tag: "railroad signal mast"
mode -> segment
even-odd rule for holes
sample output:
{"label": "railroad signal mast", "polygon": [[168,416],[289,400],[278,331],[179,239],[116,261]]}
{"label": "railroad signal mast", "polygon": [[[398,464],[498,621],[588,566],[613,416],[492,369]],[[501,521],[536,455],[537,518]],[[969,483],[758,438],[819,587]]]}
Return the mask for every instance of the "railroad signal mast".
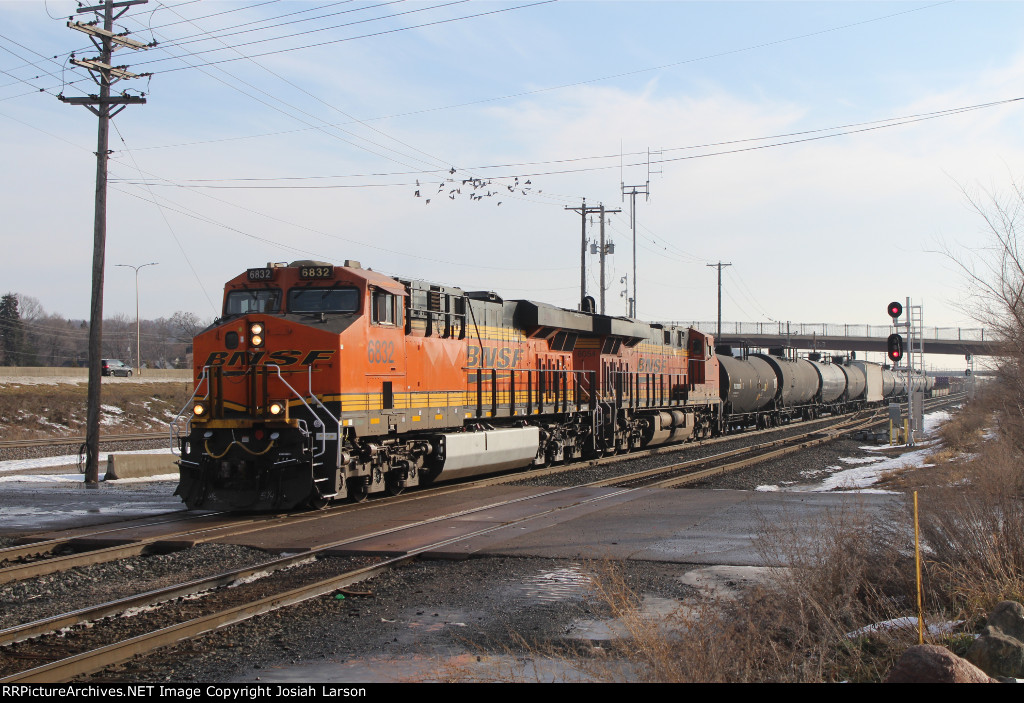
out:
{"label": "railroad signal mast", "polygon": [[[887,356],[896,368],[903,357],[906,356],[906,371],[908,404],[907,411],[909,426],[907,444],[914,447],[916,436],[923,428],[923,392],[915,401],[914,378],[914,369],[918,368],[924,374],[923,343],[921,336],[923,328],[923,311],[920,305],[912,305],[908,296],[905,306],[897,301],[893,301],[888,305],[887,312],[892,319],[892,326],[898,329],[903,328],[906,333],[906,345],[900,332],[890,335],[887,341]],[[898,321],[904,312],[908,313],[904,322]]]}

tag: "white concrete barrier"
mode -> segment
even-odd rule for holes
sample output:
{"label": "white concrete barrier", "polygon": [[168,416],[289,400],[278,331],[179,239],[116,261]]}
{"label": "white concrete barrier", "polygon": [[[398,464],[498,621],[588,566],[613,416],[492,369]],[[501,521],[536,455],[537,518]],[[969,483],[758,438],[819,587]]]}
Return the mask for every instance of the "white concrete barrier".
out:
{"label": "white concrete barrier", "polygon": [[172,454],[110,454],[107,461],[106,480],[112,480],[153,476],[178,473],[178,467]]}

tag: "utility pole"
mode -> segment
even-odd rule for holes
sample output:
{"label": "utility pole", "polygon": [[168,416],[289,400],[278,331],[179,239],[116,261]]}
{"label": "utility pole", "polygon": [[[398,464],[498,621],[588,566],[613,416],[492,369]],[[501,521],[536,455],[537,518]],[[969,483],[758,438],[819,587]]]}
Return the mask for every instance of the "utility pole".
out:
{"label": "utility pole", "polygon": [[[102,341],[102,314],[105,253],[107,169],[109,153],[109,120],[130,104],[143,104],[147,101],[141,96],[129,96],[125,91],[117,96],[111,96],[111,86],[118,81],[150,75],[129,73],[124,66],[112,66],[112,55],[116,48],[146,49],[147,45],[113,32],[113,23],[133,5],[144,4],[149,0],[106,1],[98,5],[79,8],[75,14],[95,13],[97,19],[89,23],[67,21],[68,27],[88,34],[100,55],[95,59],[79,59],[72,57],[71,62],[88,70],[101,91],[97,94],[70,98],[58,94],[58,99],[68,104],[84,106],[99,118],[95,194],[94,237],[89,339],[89,367],[85,482],[88,487],[97,488],[99,482],[98,461]],[[98,26],[102,19],[102,29]]]}
{"label": "utility pole", "polygon": [[[580,207],[573,207],[567,206],[563,209],[573,211],[581,214],[582,227],[581,232],[581,267],[580,271],[581,279],[580,302],[580,310],[585,310],[585,303],[587,294],[586,289],[586,246],[587,242],[586,231],[586,223],[588,214],[601,212],[603,217],[604,208],[602,204],[600,207],[590,206],[586,206],[585,197]],[[602,279],[601,283],[603,288],[603,256],[602,259]],[[603,302],[604,291],[602,287],[601,297]],[[603,235],[603,218],[602,220],[602,237]]]}
{"label": "utility pole", "polygon": [[730,263],[723,263],[720,261],[716,264],[707,264],[706,267],[714,267],[718,269],[718,295],[717,300],[718,304],[717,317],[717,322],[716,341],[721,338],[722,302],[722,268],[733,265]]}
{"label": "utility pole", "polygon": [[605,314],[606,310],[606,301],[605,296],[606,292],[605,277],[605,261],[607,254],[614,252],[614,243],[606,243],[605,234],[606,214],[611,214],[620,213],[622,210],[606,210],[602,203],[600,206],[600,279],[600,314]]}
{"label": "utility pole", "polygon": [[124,267],[133,268],[135,272],[136,302],[136,318],[137,338],[136,357],[137,355],[136,374],[141,377],[141,353],[140,330],[139,299],[139,280],[138,275],[139,269],[148,266],[158,265],[158,262],[150,262],[150,263],[139,265],[138,266],[121,264],[115,265],[115,267]]}
{"label": "utility pole", "polygon": [[642,186],[637,185],[627,186],[623,183],[621,185],[623,196],[629,195],[631,199],[631,218],[633,263],[632,268],[633,295],[631,299],[631,305],[630,318],[636,318],[637,314],[637,300],[636,245],[637,241],[636,230],[636,196],[640,194],[644,195],[649,201],[649,180]]}
{"label": "utility pole", "polygon": [[632,268],[633,284],[633,294],[630,300],[630,312],[629,317],[637,318],[637,272],[636,267],[637,255],[636,250],[637,246],[636,221],[636,196],[642,193],[648,201],[650,196],[649,185],[651,172],[650,165],[650,152],[648,148],[647,159],[647,180],[643,186],[638,185],[628,186],[624,183],[622,156],[620,150],[620,183],[623,201],[628,194],[631,199],[631,219],[633,264]]}

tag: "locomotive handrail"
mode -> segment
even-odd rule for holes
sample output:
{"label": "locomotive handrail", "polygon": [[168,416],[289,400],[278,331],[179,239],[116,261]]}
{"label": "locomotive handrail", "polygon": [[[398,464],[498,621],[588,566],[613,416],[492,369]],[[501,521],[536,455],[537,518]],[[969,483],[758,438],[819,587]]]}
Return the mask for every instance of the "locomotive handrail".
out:
{"label": "locomotive handrail", "polygon": [[[312,387],[312,365],[307,366],[308,388],[310,395],[329,417],[335,422],[337,438],[336,465],[339,468],[341,464],[342,444],[341,419],[335,417],[313,392]],[[324,433],[324,440],[326,443],[326,430]]]}
{"label": "locomotive handrail", "polygon": [[208,399],[210,394],[209,373],[210,366],[204,366],[201,376],[192,394],[183,407],[169,424],[169,437],[170,447],[172,455],[180,457],[180,453],[175,452],[175,440],[180,437],[180,433],[176,432],[178,422],[192,403],[204,381],[207,383],[207,392],[203,399]]}
{"label": "locomotive handrail", "polygon": [[[321,420],[310,406],[302,395],[284,379],[279,365],[273,364],[265,364],[263,368],[271,368],[275,370],[279,379],[295,396],[304,406],[314,419],[314,427],[318,426],[326,430],[321,433],[321,447],[319,452],[314,454],[314,458],[322,456],[326,453],[326,445],[327,437],[326,428]],[[312,391],[312,383],[311,379],[312,367],[308,367],[309,377],[309,388],[310,396],[338,426],[338,433],[339,459],[340,461],[340,420],[329,411]]]}
{"label": "locomotive handrail", "polygon": [[[596,372],[587,369],[533,368],[461,367],[467,375],[467,393],[475,396],[468,404],[475,407],[477,417],[483,417],[485,409],[489,408],[490,416],[498,416],[500,408],[507,404],[510,417],[517,414],[520,406],[525,405],[526,415],[533,415],[535,409],[543,415],[546,405],[551,405],[555,412],[568,412],[572,404],[579,413],[584,407],[582,391],[586,391],[588,398],[586,406],[592,408],[596,402]],[[523,386],[517,385],[516,374],[525,375],[525,401],[522,396]],[[498,371],[508,376],[498,378]],[[490,388],[485,392],[484,385],[489,384]],[[538,381],[534,385],[535,375]]]}

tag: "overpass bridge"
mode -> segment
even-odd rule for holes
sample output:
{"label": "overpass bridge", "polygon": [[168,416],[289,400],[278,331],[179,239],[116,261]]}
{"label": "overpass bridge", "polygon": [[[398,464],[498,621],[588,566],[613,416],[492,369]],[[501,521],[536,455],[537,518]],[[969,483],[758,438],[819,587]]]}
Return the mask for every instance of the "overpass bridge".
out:
{"label": "overpass bridge", "polygon": [[[768,347],[787,346],[799,349],[843,351],[887,352],[887,337],[895,332],[906,337],[906,331],[889,325],[771,322],[723,322],[721,337],[715,343],[736,346],[745,344],[754,347]],[[990,331],[983,328],[925,327],[922,334],[924,354],[935,354],[989,356],[997,354],[997,344]],[[689,325],[712,334],[716,332],[717,322],[671,322],[678,325]]]}

